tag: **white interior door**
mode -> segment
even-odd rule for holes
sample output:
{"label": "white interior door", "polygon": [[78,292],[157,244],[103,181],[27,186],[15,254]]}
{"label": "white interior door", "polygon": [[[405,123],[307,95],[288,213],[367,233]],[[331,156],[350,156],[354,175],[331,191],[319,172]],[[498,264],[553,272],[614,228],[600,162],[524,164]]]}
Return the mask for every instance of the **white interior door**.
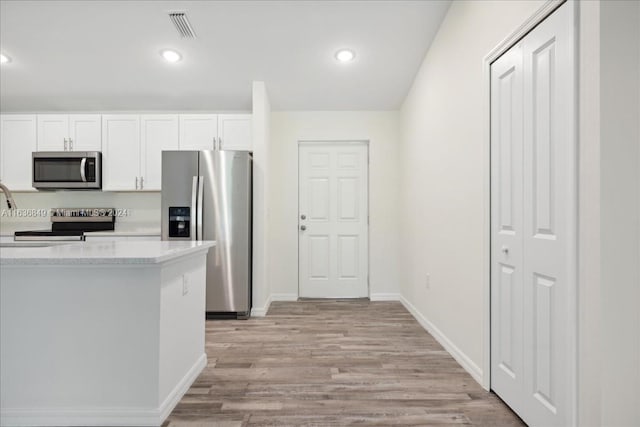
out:
{"label": "white interior door", "polygon": [[491,324],[492,331],[491,348],[491,387],[519,414],[523,407],[522,391],[524,386],[523,357],[523,195],[523,68],[522,45],[518,44],[491,65],[491,115],[492,137],[491,157],[492,167],[492,281],[491,304],[492,309]]}
{"label": "white interior door", "polygon": [[368,296],[368,156],[366,143],[301,143],[299,149],[299,210],[298,214],[299,250],[299,297],[326,298],[356,298]]}
{"label": "white interior door", "polygon": [[[571,5],[566,3],[530,32],[523,40],[492,65],[492,283],[491,380],[493,389],[531,426],[568,426],[575,423],[573,408],[576,361],[573,355],[575,339],[576,203],[576,168],[574,88],[575,83],[573,15]],[[507,212],[517,217],[505,217]],[[509,69],[514,77],[508,79]],[[515,225],[512,231],[509,227],[510,222]]]}

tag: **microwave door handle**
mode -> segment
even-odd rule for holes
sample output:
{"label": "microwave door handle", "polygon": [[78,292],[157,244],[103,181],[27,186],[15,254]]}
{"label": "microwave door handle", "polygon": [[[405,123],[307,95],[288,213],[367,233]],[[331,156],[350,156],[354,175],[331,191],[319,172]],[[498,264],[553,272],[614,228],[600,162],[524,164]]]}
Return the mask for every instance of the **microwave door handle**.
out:
{"label": "microwave door handle", "polygon": [[196,231],[196,226],[197,218],[196,214],[197,204],[198,176],[193,176],[192,185],[191,210],[190,215],[191,213],[190,226],[190,234],[191,240],[197,240]]}
{"label": "microwave door handle", "polygon": [[203,197],[204,177],[199,175],[198,195],[197,208],[197,240],[204,240],[203,235]]}
{"label": "microwave door handle", "polygon": [[83,182],[87,182],[86,175],[86,171],[85,173],[86,168],[86,164],[87,158],[85,157],[81,159],[80,166],[80,172],[81,178]]}

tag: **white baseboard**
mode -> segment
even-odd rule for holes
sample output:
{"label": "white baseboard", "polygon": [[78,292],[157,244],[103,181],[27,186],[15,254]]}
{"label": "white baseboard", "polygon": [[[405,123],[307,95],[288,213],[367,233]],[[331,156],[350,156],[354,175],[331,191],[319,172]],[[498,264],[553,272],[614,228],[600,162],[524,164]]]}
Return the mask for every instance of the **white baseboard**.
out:
{"label": "white baseboard", "polygon": [[171,391],[159,407],[160,417],[160,423],[157,425],[161,425],[170,414],[203,370],[207,365],[207,357],[206,353],[203,353],[192,367],[177,385]]}
{"label": "white baseboard", "polygon": [[272,301],[272,298],[270,294],[265,303],[266,304],[262,307],[255,307],[251,309],[251,316],[254,317],[265,317],[268,311]]}
{"label": "white baseboard", "polygon": [[47,409],[1,408],[0,413],[0,426],[107,426],[160,426],[165,420],[207,364],[207,357],[204,353],[189,370],[158,408],[113,408],[79,409],[68,408],[62,409],[55,408]]}
{"label": "white baseboard", "polygon": [[461,350],[450,340],[434,325],[419,312],[416,307],[411,304],[404,296],[400,296],[400,300],[404,306],[413,316],[424,329],[431,334],[458,363],[481,385],[483,384],[483,370],[476,364]]}
{"label": "white baseboard", "polygon": [[373,301],[401,301],[401,295],[398,293],[371,293],[370,296],[370,300]]}
{"label": "white baseboard", "polygon": [[297,301],[298,299],[298,294],[296,293],[273,293],[275,294],[271,294],[271,301]]}

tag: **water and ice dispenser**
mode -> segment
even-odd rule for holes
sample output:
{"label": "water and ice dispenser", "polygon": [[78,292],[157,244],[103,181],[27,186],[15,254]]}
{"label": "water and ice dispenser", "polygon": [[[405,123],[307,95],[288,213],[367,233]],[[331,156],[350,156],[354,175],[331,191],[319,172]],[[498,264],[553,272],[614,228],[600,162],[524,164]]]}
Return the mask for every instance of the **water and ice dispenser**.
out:
{"label": "water and ice dispenser", "polygon": [[169,207],[169,238],[190,238],[190,228],[191,216],[190,207]]}

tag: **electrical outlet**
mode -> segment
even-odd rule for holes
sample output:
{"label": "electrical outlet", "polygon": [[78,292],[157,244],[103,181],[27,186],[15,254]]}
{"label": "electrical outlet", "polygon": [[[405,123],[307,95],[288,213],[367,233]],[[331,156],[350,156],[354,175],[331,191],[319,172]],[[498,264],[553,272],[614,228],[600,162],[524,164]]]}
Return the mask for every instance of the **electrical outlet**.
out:
{"label": "electrical outlet", "polygon": [[189,291],[189,286],[188,277],[186,274],[182,276],[182,294],[183,296],[187,294]]}
{"label": "electrical outlet", "polygon": [[425,283],[425,287],[428,291],[430,288],[430,274],[427,274],[426,277]]}

